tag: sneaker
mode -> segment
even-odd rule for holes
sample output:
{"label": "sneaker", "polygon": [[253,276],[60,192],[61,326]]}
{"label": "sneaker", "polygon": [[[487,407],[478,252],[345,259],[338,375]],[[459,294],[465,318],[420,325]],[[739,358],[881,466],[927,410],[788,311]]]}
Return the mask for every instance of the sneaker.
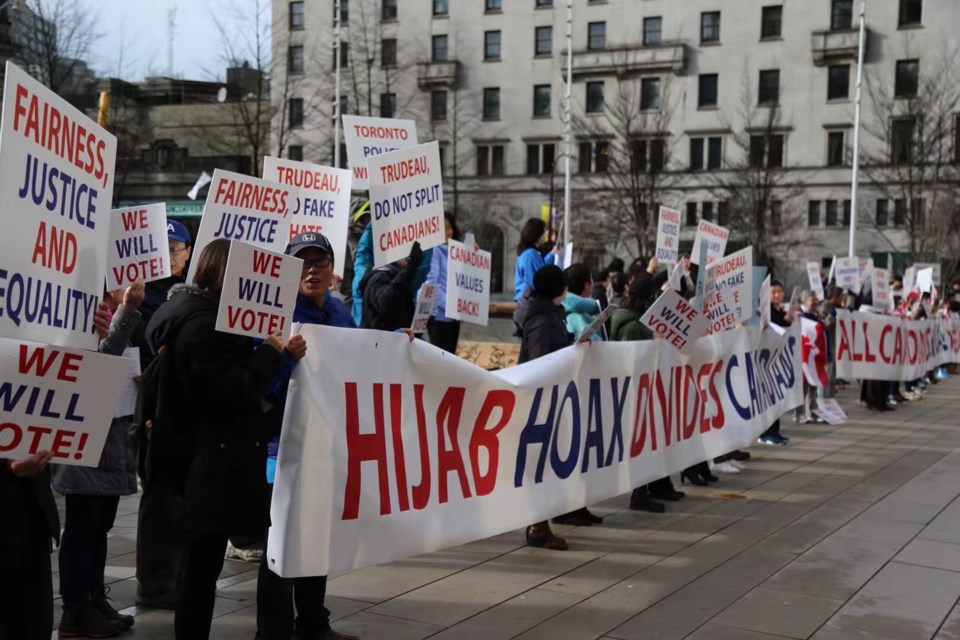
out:
{"label": "sneaker", "polygon": [[713,470],[718,473],[731,474],[736,474],[740,473],[740,469],[734,466],[729,462],[724,462],[713,466]]}
{"label": "sneaker", "polygon": [[759,444],[774,446],[786,446],[787,442],[786,438],[775,436],[766,436],[758,439]]}
{"label": "sneaker", "polygon": [[102,594],[93,597],[92,600],[97,609],[108,619],[120,622],[124,629],[128,630],[133,627],[135,621],[133,616],[122,614],[118,611],[110,604],[108,596],[110,588],[106,586]]}
{"label": "sneaker", "polygon": [[887,401],[888,405],[892,406],[896,406],[898,404],[897,401],[893,395],[889,395]]}
{"label": "sneaker", "polygon": [[730,460],[728,463],[739,471],[746,469],[746,465],[736,460]]}
{"label": "sneaker", "polygon": [[64,607],[63,613],[58,630],[58,637],[63,638],[112,638],[127,630],[119,621],[108,619],[97,607],[91,599],[80,604],[70,607]]}
{"label": "sneaker", "polygon": [[244,549],[236,548],[232,543],[228,541],[225,558],[253,564],[257,564],[261,562],[265,551],[259,547],[252,547]]}

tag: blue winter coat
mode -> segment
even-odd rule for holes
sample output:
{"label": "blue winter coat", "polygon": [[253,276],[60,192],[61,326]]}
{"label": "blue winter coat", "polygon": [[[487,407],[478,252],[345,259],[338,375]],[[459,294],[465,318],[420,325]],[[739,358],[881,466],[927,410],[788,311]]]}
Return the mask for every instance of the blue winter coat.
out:
{"label": "blue winter coat", "polygon": [[437,297],[435,307],[432,315],[437,321],[446,322],[451,322],[455,321],[446,316],[446,302],[449,247],[446,243],[434,249],[428,275],[424,284],[434,284],[438,286]]}
{"label": "blue winter coat", "polygon": [[527,248],[517,258],[514,281],[515,289],[514,301],[519,302],[527,288],[533,289],[533,282],[534,274],[545,265],[554,264],[555,258],[555,254],[551,253],[545,259],[537,248]]}
{"label": "blue winter coat", "polygon": [[[359,290],[360,285],[367,270],[374,264],[374,252],[372,230],[372,223],[366,226],[357,245],[354,261],[354,275],[352,283],[352,303],[351,314],[355,326],[359,327],[362,319],[363,303],[363,297]],[[412,291],[417,292],[427,278],[432,262],[432,249],[424,250],[423,261],[414,280]]]}
{"label": "blue winter coat", "polygon": [[[270,439],[267,448],[267,481],[272,484],[274,480],[285,404],[290,380],[296,363],[285,351],[281,359],[280,370],[269,386],[266,399],[273,407],[269,413],[267,421]],[[293,320],[295,322],[345,328],[357,328],[347,307],[329,292],[325,293],[323,306],[318,308],[312,299],[298,294]]]}

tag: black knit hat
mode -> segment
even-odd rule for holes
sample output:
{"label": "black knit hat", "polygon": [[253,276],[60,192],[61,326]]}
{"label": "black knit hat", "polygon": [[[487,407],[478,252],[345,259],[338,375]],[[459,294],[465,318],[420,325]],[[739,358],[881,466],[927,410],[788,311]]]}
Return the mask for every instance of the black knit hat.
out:
{"label": "black knit hat", "polygon": [[654,280],[650,274],[644,272],[637,275],[634,280],[629,289],[629,295],[631,299],[644,300],[652,298],[656,293],[656,286]]}
{"label": "black knit hat", "polygon": [[546,265],[536,272],[533,279],[535,296],[539,298],[553,299],[558,297],[564,293],[566,287],[562,270],[558,267],[554,265]]}

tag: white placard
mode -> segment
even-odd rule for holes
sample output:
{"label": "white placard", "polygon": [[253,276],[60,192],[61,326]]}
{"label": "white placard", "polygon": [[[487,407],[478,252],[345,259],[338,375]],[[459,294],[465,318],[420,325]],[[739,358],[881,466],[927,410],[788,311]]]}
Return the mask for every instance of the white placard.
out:
{"label": "white placard", "polygon": [[835,270],[836,266],[837,259],[835,254],[832,259],[827,279],[828,284],[834,281]]}
{"label": "white placard", "polygon": [[0,386],[4,391],[3,419],[0,423],[0,458],[24,459],[40,450],[51,450],[55,464],[97,467],[111,422],[128,364],[122,358],[85,351],[59,348],[26,341],[0,339]]}
{"label": "white placard", "polygon": [[933,275],[934,277],[934,272],[932,268],[927,267],[916,271],[916,286],[921,293],[930,293],[934,284]]}
{"label": "white placard", "polygon": [[767,275],[762,284],[760,289],[759,300],[759,312],[761,323],[761,327],[769,326],[771,321],[771,276]]}
{"label": "white placard", "polygon": [[490,300],[490,286],[492,257],[490,252],[483,251],[451,239],[448,243],[448,253],[446,295],[446,317],[484,326],[488,324]]}
{"label": "white placard", "polygon": [[872,258],[871,259],[861,260],[859,262],[859,269],[858,292],[861,291],[866,284],[871,279],[874,266]]}
{"label": "white placard", "polygon": [[730,234],[729,230],[704,220],[700,220],[691,254],[691,263],[699,265],[700,248],[701,242],[706,242],[708,247],[707,252],[707,265],[724,256],[726,245]]}
{"label": "white placard", "polygon": [[279,331],[285,340],[290,336],[292,321],[303,263],[299,258],[269,251],[243,242],[232,241],[218,311],[216,330],[224,332],[258,338],[264,338]]}
{"label": "white placard", "polygon": [[941,285],[941,264],[939,263],[915,263],[914,266],[918,273],[921,269],[930,268],[933,272],[932,284],[938,287]]}
{"label": "white placard", "polygon": [[[589,325],[582,330],[576,338],[578,342],[583,341],[585,342],[591,340],[593,335],[601,330],[607,321],[620,306],[618,305],[608,304],[608,306],[599,312]],[[598,305],[599,308],[599,300]]]}
{"label": "white placard", "polygon": [[110,237],[108,245],[107,288],[111,291],[127,287],[139,279],[145,282],[150,282],[169,277],[171,273],[166,208],[164,202],[114,210],[111,212],[110,229]]}
{"label": "white placard", "polygon": [[836,399],[825,399],[817,397],[818,408],[814,410],[824,421],[831,425],[837,425],[845,423],[848,418]]}
{"label": "white placard", "polygon": [[847,291],[856,293],[858,290],[860,270],[859,265],[859,260],[857,257],[837,258],[835,273],[837,286]]}
{"label": "white placard", "polygon": [[12,63],[7,62],[3,99],[2,127],[0,131],[0,196],[3,202],[4,231],[0,236],[0,337],[40,341],[73,348],[95,349],[97,342],[93,326],[93,314],[101,299],[105,281],[117,139]]}
{"label": "white placard", "polygon": [[334,274],[343,277],[345,269],[350,218],[350,202],[352,175],[350,171],[308,163],[265,156],[263,172],[265,179],[298,189],[298,195],[291,214],[289,234],[290,238],[305,232],[319,233],[326,237],[334,251]]}
{"label": "white placard", "polygon": [[916,277],[917,271],[915,267],[910,267],[905,270],[903,278],[902,296],[905,301],[910,293],[914,291],[916,283]]}
{"label": "white placard", "polygon": [[126,372],[122,384],[114,413],[114,418],[134,415],[139,389],[137,379],[141,374],[140,351],[138,347],[129,347],[121,354],[126,366]]}
{"label": "white placard", "polygon": [[217,169],[207,196],[199,229],[194,247],[187,281],[192,282],[203,251],[211,241],[222,238],[239,241],[282,254],[287,244],[292,211],[296,203],[297,194],[296,189],[277,183]]}
{"label": "white placard", "polygon": [[889,308],[892,302],[892,293],[890,285],[890,270],[875,268],[871,270],[871,278],[872,302],[874,307],[882,309]]}
{"label": "white placard", "polygon": [[435,308],[439,287],[433,284],[425,284],[419,289],[414,317],[411,324],[411,330],[416,336],[426,332],[429,319],[433,313]]}
{"label": "white placard", "polygon": [[[708,324],[708,333],[715,333],[732,328],[751,319],[754,313],[753,264],[753,247],[748,247],[742,250],[721,258],[709,266],[707,277],[708,283],[703,304],[704,311]],[[713,287],[708,285],[712,279]]]}
{"label": "white placard", "polygon": [[353,190],[365,190],[369,188],[368,171],[368,159],[374,156],[412,147],[418,144],[416,125],[415,121],[386,118],[378,118],[343,115],[342,120],[346,150],[349,164],[353,177],[352,186]]}
{"label": "white placard", "polygon": [[697,312],[696,308],[673,290],[667,290],[657,300],[639,321],[650,329],[656,337],[662,339],[675,347],[682,352],[686,352],[698,339],[706,334],[708,325],[707,319]]}
{"label": "white placard", "polygon": [[662,263],[669,265],[679,263],[679,247],[681,223],[681,215],[680,211],[663,206],[659,208],[658,230],[656,250],[656,258]]}
{"label": "white placard", "polygon": [[818,300],[824,300],[825,296],[819,263],[815,262],[807,262],[806,266],[810,288],[815,294]]}
{"label": "white placard", "polygon": [[406,258],[415,242],[419,242],[422,249],[426,250],[446,242],[444,220],[443,194],[439,147],[437,141],[369,158],[370,182],[370,195],[374,249],[374,266],[379,267]]}

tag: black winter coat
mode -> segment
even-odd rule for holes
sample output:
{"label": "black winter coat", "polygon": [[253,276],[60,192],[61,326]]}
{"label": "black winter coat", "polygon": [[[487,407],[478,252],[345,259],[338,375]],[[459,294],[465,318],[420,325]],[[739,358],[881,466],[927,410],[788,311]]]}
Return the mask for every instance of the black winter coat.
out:
{"label": "black winter coat", "polygon": [[411,327],[415,312],[415,300],[413,288],[413,279],[416,272],[411,273],[408,269],[389,264],[366,272],[358,288],[363,301],[360,327],[390,331]]}
{"label": "black winter coat", "polygon": [[50,540],[60,541],[60,526],[59,515],[50,484],[50,473],[49,468],[35,478],[18,478],[9,470],[9,461],[0,459],[0,541],[0,547],[4,552],[0,554],[0,571],[9,566],[15,566],[20,559],[18,555],[29,547],[37,535],[45,535]]}
{"label": "black winter coat", "polygon": [[215,331],[218,299],[191,286],[181,285],[172,289],[170,300],[155,313],[145,335],[155,353],[162,347],[170,348],[172,376],[161,395],[167,422],[171,426],[183,458],[175,471],[172,491],[179,497],[182,510],[180,523],[187,531],[259,535],[269,523],[267,505],[265,420],[262,400],[267,384],[279,370],[280,354],[266,343],[255,349],[253,339]]}
{"label": "black winter coat", "polygon": [[566,330],[564,307],[554,304],[553,300],[530,297],[525,297],[520,302],[514,314],[514,322],[517,329],[517,334],[521,339],[519,363],[524,363],[563,349],[572,343],[572,336]]}

